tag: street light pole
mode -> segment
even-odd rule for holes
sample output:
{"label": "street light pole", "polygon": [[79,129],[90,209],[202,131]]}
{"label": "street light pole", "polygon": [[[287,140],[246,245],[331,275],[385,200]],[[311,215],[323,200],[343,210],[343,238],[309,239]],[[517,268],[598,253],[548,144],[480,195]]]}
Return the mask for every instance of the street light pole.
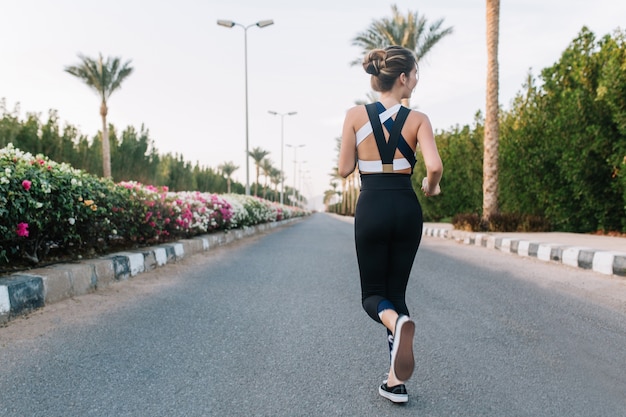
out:
{"label": "street light pole", "polygon": [[242,27],[244,31],[244,62],[245,84],[245,147],[246,169],[246,177],[245,194],[250,196],[249,169],[249,125],[248,102],[248,87],[247,42],[247,30],[251,27],[256,26],[261,28],[274,24],[273,20],[263,20],[246,26],[229,20],[217,20],[218,25],[230,28],[237,26]]}
{"label": "street light pole", "polygon": [[297,168],[297,148],[306,146],[305,145],[305,144],[294,145],[286,144],[287,147],[293,147],[294,149],[294,187],[292,195],[292,199],[295,205],[296,197],[297,178],[296,174]]}
{"label": "street light pole", "polygon": [[284,158],[283,159],[284,147],[284,116],[289,116],[298,114],[295,111],[286,113],[279,113],[271,110],[267,112],[273,115],[277,115],[281,117],[281,163],[280,170],[281,180],[281,184],[280,205],[284,204],[284,166],[283,162]]}

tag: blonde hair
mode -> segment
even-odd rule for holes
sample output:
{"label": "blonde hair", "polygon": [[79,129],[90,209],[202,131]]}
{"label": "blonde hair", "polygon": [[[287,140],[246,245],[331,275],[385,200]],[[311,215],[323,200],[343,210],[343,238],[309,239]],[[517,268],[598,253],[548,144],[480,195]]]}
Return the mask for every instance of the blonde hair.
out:
{"label": "blonde hair", "polygon": [[371,86],[374,91],[381,92],[385,92],[391,90],[396,80],[402,73],[409,74],[417,65],[417,59],[414,53],[408,49],[398,46],[390,46],[384,49],[376,49],[372,50],[365,55],[362,66],[366,72],[371,75]]}

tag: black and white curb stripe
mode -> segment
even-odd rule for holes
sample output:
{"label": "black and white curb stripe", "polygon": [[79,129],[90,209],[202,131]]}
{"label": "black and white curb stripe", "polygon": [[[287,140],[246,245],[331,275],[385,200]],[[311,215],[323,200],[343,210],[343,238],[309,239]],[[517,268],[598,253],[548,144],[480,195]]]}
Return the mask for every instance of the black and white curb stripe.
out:
{"label": "black and white curb stripe", "polygon": [[479,233],[475,233],[439,228],[424,228],[423,236],[439,237],[448,239],[452,239],[465,244],[480,246],[524,257],[535,258],[542,261],[559,263],[573,267],[590,270],[607,275],[626,276],[626,253],[614,251],[602,251],[584,247],[572,246],[555,243],[544,243]]}
{"label": "black and white curb stripe", "polygon": [[188,256],[222,246],[255,234],[290,223],[299,219],[297,218],[201,236],[176,242],[125,252],[116,253],[102,257],[69,264],[59,264],[43,268],[30,270],[0,277],[0,325],[17,316],[61,300],[93,292],[105,287],[113,282],[126,280],[141,273],[147,272],[161,266],[179,261]]}

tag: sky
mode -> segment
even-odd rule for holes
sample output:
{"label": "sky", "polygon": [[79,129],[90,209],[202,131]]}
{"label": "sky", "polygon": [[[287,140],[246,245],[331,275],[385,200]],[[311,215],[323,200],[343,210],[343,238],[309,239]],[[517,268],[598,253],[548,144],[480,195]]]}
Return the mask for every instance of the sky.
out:
{"label": "sky", "polygon": [[[245,152],[246,142],[244,37],[247,33],[248,83],[248,149],[263,148],[274,165],[285,172],[287,186],[296,186],[312,203],[311,208],[320,208],[320,196],[329,188],[337,157],[336,139],[340,137],[344,114],[358,100],[365,100],[369,91],[369,77],[361,67],[349,65],[362,54],[351,40],[369,27],[373,20],[391,16],[391,5],[395,4],[402,13],[417,12],[431,22],[443,18],[443,27],[453,27],[453,34],[442,39],[420,63],[420,79],[410,104],[428,115],[436,131],[473,123],[475,114],[485,109],[486,61],[486,1],[460,0],[385,1],[381,0],[317,0],[313,2],[286,0],[150,0],[54,0],[0,0],[0,99],[4,99],[9,112],[17,111],[21,120],[29,113],[38,113],[44,122],[50,109],[56,110],[62,123],[69,123],[91,138],[101,129],[98,96],[79,80],[64,71],[65,66],[79,64],[78,53],[94,58],[99,54],[130,60],[135,71],[109,99],[108,121],[121,131],[128,126],[147,128],[159,153],[180,153],[188,162],[214,168],[227,161],[239,166],[233,177],[245,185],[246,171]],[[626,26],[626,2],[611,0],[501,0],[499,53],[501,106],[506,110],[530,73],[537,76],[542,69],[555,63],[585,25],[599,37]],[[218,27],[217,19],[231,20],[245,26],[271,18],[275,24],[262,28]],[[250,184],[255,181],[254,162],[250,160]],[[269,111],[281,113],[298,112],[292,116],[272,116]],[[281,119],[284,130],[281,152]]]}

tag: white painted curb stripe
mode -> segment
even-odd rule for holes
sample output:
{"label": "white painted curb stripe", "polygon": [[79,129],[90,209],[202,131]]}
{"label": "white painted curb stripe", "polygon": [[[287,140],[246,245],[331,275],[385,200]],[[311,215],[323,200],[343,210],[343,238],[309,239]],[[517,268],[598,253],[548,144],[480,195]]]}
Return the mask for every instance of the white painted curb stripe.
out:
{"label": "white painted curb stripe", "polygon": [[182,244],[180,243],[175,243],[174,245],[174,249],[176,257],[183,257],[184,255],[184,248]]}
{"label": "white painted curb stripe", "polygon": [[597,272],[609,275],[613,275],[613,264],[615,253],[613,252],[601,252],[603,251],[594,253],[593,262],[593,270]]}
{"label": "white painted curb stripe", "polygon": [[539,260],[546,261],[551,261],[551,255],[552,247],[555,245],[551,244],[539,244],[538,248],[537,257]]}
{"label": "white painted curb stripe", "polygon": [[158,266],[162,266],[166,264],[167,262],[167,253],[165,249],[166,248],[154,248],[154,252],[156,261]]}
{"label": "white painted curb stripe", "polygon": [[10,312],[10,302],[8,290],[8,287],[4,286],[0,286],[0,314],[5,314]]}
{"label": "white painted curb stripe", "polygon": [[528,257],[529,255],[529,251],[530,241],[520,241],[518,245],[518,255]]}
{"label": "white painted curb stripe", "polygon": [[141,253],[123,252],[119,252],[115,255],[127,257],[129,261],[130,276],[134,276],[145,271],[145,262],[144,255]]}
{"label": "white painted curb stripe", "polygon": [[503,238],[501,242],[500,251],[507,253],[510,253],[511,245],[511,239],[509,238]]}
{"label": "white painted curb stripe", "polygon": [[129,259],[130,269],[131,276],[134,276],[145,271],[145,261],[143,253],[130,253],[127,255]]}
{"label": "white painted curb stripe", "polygon": [[562,263],[569,266],[575,267],[579,267],[578,260],[580,251],[588,248],[576,247],[569,247],[564,250],[562,256]]}

